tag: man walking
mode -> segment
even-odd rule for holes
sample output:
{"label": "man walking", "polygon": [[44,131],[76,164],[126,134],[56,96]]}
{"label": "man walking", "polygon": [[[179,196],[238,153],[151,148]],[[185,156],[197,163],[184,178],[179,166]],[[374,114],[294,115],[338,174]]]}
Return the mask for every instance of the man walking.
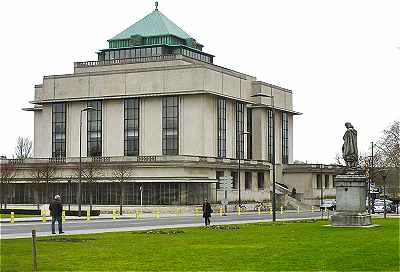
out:
{"label": "man walking", "polygon": [[202,210],[203,212],[203,217],[205,220],[205,226],[211,225],[210,224],[210,220],[211,214],[213,211],[210,204],[207,199],[206,199],[204,203],[203,204]]}
{"label": "man walking", "polygon": [[54,200],[52,200],[49,207],[50,213],[50,214],[52,217],[52,234],[56,234],[55,229],[55,221],[59,222],[58,223],[58,226],[59,234],[65,233],[62,230],[62,213],[63,207],[61,202],[61,198],[59,195],[55,195]]}

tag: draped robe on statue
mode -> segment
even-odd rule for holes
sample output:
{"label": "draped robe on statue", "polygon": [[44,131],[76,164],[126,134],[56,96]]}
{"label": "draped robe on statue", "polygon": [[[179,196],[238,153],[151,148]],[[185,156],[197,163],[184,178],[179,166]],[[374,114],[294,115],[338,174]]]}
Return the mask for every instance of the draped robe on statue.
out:
{"label": "draped robe on statue", "polygon": [[357,166],[358,158],[357,137],[357,132],[350,124],[349,126],[343,137],[344,143],[342,149],[343,158],[345,161],[347,166],[351,167],[355,167]]}

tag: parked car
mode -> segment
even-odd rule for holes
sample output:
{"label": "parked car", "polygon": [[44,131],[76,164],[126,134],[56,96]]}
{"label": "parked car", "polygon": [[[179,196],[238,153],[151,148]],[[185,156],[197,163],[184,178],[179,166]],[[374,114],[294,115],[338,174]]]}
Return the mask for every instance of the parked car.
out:
{"label": "parked car", "polygon": [[320,207],[321,210],[325,210],[325,208],[329,210],[336,210],[336,200],[334,199],[324,199],[321,204]]}
{"label": "parked car", "polygon": [[[383,213],[384,211],[385,204],[384,200],[378,199],[376,199],[373,206],[372,213]],[[386,201],[386,212],[390,212],[391,211],[391,207],[390,206],[392,202],[393,201],[387,200]]]}

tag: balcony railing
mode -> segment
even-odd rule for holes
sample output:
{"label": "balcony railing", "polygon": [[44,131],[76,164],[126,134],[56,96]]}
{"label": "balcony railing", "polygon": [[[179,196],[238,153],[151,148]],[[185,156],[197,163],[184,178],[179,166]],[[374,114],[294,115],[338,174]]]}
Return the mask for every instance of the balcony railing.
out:
{"label": "balcony railing", "polygon": [[[132,163],[137,165],[144,164],[152,164],[156,165],[162,163],[196,163],[217,164],[215,165],[222,164],[233,166],[237,166],[238,162],[237,158],[223,158],[203,156],[185,155],[151,155],[147,156],[134,156],[130,157],[126,156],[108,157],[82,157],[82,162],[96,162],[104,164]],[[0,161],[3,164],[9,163],[22,165],[35,164],[45,164],[49,163],[54,164],[68,164],[70,163],[75,164],[79,163],[79,157],[70,157],[66,158],[31,158],[23,160],[9,159],[4,159]],[[270,165],[267,161],[246,159],[241,159],[241,164],[243,165],[259,167],[269,169]]]}
{"label": "balcony railing", "polygon": [[121,59],[110,60],[98,61],[75,62],[74,65],[75,68],[86,68],[90,67],[103,66],[119,64],[129,64],[140,63],[151,62],[166,61],[175,60],[181,55],[172,54],[167,55],[156,56],[142,57],[133,58]]}

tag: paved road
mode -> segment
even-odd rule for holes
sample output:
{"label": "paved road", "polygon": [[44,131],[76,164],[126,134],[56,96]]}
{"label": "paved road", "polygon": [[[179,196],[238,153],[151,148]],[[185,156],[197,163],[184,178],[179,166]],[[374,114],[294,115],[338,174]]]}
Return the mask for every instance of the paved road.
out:
{"label": "paved road", "polygon": [[[90,221],[80,220],[70,220],[63,224],[65,235],[123,231],[143,230],[165,228],[187,227],[194,226],[203,226],[203,218],[199,216],[171,216],[169,217],[136,219],[130,218],[124,218],[113,220],[108,218],[100,219],[94,219]],[[47,236],[51,235],[51,223],[33,222],[19,222],[14,224],[6,223],[0,224],[1,230],[1,239],[25,238],[30,237],[32,229],[36,230],[38,236]],[[267,221],[271,221],[272,217],[269,215],[247,214],[242,214],[240,217],[235,214],[230,214],[226,216],[213,215],[211,224],[228,224]],[[320,217],[320,213],[303,212],[299,214],[293,213],[277,214],[277,219],[281,220],[301,218],[316,218]]]}

